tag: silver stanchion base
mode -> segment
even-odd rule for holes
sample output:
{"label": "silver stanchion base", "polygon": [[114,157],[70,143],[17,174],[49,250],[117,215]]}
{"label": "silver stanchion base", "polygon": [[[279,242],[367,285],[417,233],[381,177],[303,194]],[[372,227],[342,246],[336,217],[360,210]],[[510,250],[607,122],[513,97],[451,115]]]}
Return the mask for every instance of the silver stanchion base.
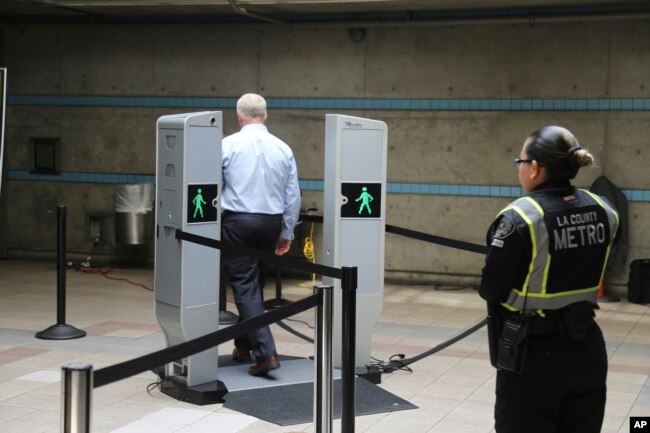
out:
{"label": "silver stanchion base", "polygon": [[45,330],[36,333],[35,336],[37,338],[47,340],[63,340],[80,338],[86,336],[86,331],[80,330],[71,325],[65,324],[57,324],[51,326]]}
{"label": "silver stanchion base", "polygon": [[224,325],[233,324],[238,322],[238,316],[233,313],[229,311],[220,311],[219,314],[219,324]]}
{"label": "silver stanchion base", "polygon": [[224,383],[218,380],[190,387],[184,384],[175,381],[171,378],[166,378],[161,381],[160,388],[161,392],[180,401],[183,401],[198,405],[204,405],[222,403],[224,402],[223,397],[228,391]]}

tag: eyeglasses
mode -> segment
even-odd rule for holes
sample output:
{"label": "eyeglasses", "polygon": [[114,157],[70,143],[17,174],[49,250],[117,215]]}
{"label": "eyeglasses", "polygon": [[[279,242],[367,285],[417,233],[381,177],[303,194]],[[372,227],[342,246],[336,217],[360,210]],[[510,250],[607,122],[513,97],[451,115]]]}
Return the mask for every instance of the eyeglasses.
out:
{"label": "eyeglasses", "polygon": [[530,159],[525,159],[515,158],[514,161],[515,165],[517,168],[520,167],[521,164],[526,163],[531,163],[534,161]]}

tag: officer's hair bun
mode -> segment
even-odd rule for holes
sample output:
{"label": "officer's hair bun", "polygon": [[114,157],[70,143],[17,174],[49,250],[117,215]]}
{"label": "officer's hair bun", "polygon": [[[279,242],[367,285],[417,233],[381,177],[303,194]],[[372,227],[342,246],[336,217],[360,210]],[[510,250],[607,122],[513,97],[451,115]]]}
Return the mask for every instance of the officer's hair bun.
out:
{"label": "officer's hair bun", "polygon": [[580,148],[574,152],[571,156],[575,162],[578,167],[584,167],[593,165],[595,163],[595,159],[593,155],[586,149]]}
{"label": "officer's hair bun", "polygon": [[549,125],[531,134],[526,141],[526,150],[529,158],[537,161],[541,166],[546,168],[549,178],[554,179],[572,179],[577,175],[579,168],[595,164],[595,157],[587,150],[582,148],[574,135],[567,129],[563,127],[555,125]]}

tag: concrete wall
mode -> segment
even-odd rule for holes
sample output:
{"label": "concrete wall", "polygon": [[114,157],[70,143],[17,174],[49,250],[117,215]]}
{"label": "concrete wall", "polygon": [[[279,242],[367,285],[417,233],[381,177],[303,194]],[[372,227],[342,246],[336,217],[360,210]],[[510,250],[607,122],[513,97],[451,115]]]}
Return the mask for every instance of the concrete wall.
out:
{"label": "concrete wall", "polygon": [[[245,92],[256,91],[270,98],[300,98],[499,99],[650,98],[650,25],[645,21],[597,22],[566,24],[368,28],[364,42],[351,42],[346,28],[299,28],[279,26],[160,25],[4,25],[4,62],[9,69],[9,96],[160,96],[236,97]],[[638,110],[488,110],[334,110],[285,108],[270,110],[269,129],[293,146],[301,179],[323,179],[324,114],[332,112],[384,120],[389,126],[388,182],[519,186],[512,159],[517,156],[526,135],[551,122],[567,126],[598,159],[598,166],[580,173],[575,183],[586,187],[600,175],[606,175],[622,189],[648,190],[649,170],[650,107]],[[29,137],[60,137],[62,141],[62,172],[153,174],[155,170],[155,122],[159,115],[203,109],[147,106],[74,106],[17,102],[7,107],[6,161],[9,171],[31,170]],[[52,253],[55,241],[52,208],[62,202],[68,206],[69,249],[81,257],[89,251],[105,260],[114,261],[127,256],[151,255],[151,249],[132,250],[108,243],[93,249],[85,226],[88,212],[113,212],[113,184],[37,181],[30,179],[9,179],[3,194],[7,195],[8,254],[13,257],[30,257]],[[480,244],[493,217],[512,197],[390,193],[387,199],[387,220],[389,224]],[[483,263],[480,255],[387,235],[386,276],[417,281],[476,281]],[[650,257],[650,231],[646,229],[650,210],[649,199],[629,202],[630,242],[627,259]],[[323,209],[322,191],[304,191],[303,206]],[[234,109],[224,108],[225,134],[236,131]],[[627,278],[627,266],[610,275],[610,280],[623,285]]]}

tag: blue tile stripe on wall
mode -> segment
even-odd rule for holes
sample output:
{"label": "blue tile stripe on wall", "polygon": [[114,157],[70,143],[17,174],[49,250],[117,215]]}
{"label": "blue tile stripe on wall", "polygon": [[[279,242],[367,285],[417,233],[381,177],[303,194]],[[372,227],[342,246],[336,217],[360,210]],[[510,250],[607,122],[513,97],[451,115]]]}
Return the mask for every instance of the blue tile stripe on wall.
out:
{"label": "blue tile stripe on wall", "polygon": [[[650,99],[642,98],[568,98],[546,99],[541,98],[519,99],[419,99],[359,98],[355,99],[341,98],[270,98],[266,99],[269,108],[280,109],[306,109],[377,110],[440,111],[643,111],[650,110]],[[136,107],[158,107],[204,109],[235,109],[237,98],[221,97],[172,97],[150,96],[62,96],[40,95],[7,95],[7,105],[48,106]]]}
{"label": "blue tile stripe on wall", "polygon": [[[442,196],[495,197],[515,198],[522,195],[522,190],[520,186],[498,185],[446,184],[436,183],[421,183],[387,182],[386,193],[397,194],[430,195]],[[8,176],[9,180],[28,181],[39,181],[77,183],[130,184],[155,183],[155,175],[145,174],[99,173],[65,172],[58,175],[33,174],[26,170],[8,170]],[[621,189],[629,201],[640,202],[650,202],[650,190],[628,189]],[[300,179],[300,188],[304,191],[324,191],[324,181],[317,179]]]}
{"label": "blue tile stripe on wall", "polygon": [[132,184],[155,183],[155,175],[137,174],[107,173],[62,172],[60,175],[48,174],[38,174],[32,173],[26,170],[8,170],[8,179],[13,180],[40,181],[74,183],[94,183],[117,184]]}
{"label": "blue tile stripe on wall", "polygon": [[[278,109],[405,110],[414,111],[643,111],[650,110],[650,99],[637,98],[517,99],[402,99],[368,98],[349,99],[343,98],[267,98],[268,107]],[[168,97],[146,96],[61,96],[39,95],[7,95],[7,105],[122,107],[158,107],[204,109],[235,109],[237,98],[221,97]],[[396,182],[387,184],[387,193],[406,194],[445,195],[486,197],[517,197],[521,195],[521,188],[517,186],[503,186],[403,183]],[[69,172],[58,175],[41,175],[19,170],[9,170],[9,179],[16,180],[123,184],[155,183],[155,175],[105,173],[83,173]],[[650,190],[622,189],[629,201],[650,201]],[[302,190],[322,191],[324,187],[322,180],[300,180]]]}

